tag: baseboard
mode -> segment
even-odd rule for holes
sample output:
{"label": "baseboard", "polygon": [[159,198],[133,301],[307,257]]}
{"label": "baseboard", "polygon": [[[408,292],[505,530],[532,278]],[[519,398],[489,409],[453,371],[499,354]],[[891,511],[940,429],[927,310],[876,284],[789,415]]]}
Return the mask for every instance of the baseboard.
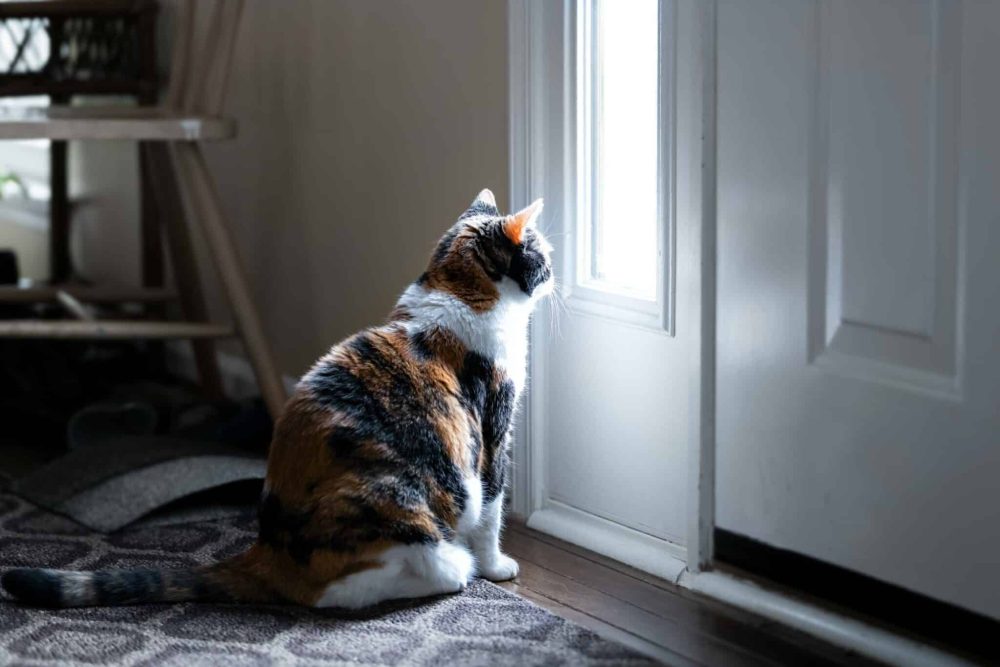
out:
{"label": "baseboard", "polygon": [[847,610],[854,611],[924,640],[982,657],[990,664],[1000,664],[1000,651],[994,639],[1000,634],[1000,621],[913,591],[791,550],[783,549],[725,529],[715,528],[715,560],[754,576]]}
{"label": "baseboard", "polygon": [[976,663],[917,640],[784,592],[770,589],[752,580],[717,570],[694,573],[686,570],[685,548],[650,536],[563,504],[550,501],[546,507],[531,514],[527,522],[528,527],[564,540],[657,576],[689,590],[798,630],[848,650],[891,665],[904,665],[908,667],[973,667]]}
{"label": "baseboard", "polygon": [[912,639],[850,617],[763,587],[752,581],[717,571],[704,571],[699,573],[683,572],[677,583],[685,588],[812,635],[833,644],[885,663],[910,667],[974,667],[975,663]]}
{"label": "baseboard", "polygon": [[580,546],[672,582],[676,582],[686,566],[686,553],[683,547],[654,537],[561,503],[550,501],[545,508],[532,513],[527,522],[528,527]]}
{"label": "baseboard", "polygon": [[[242,356],[221,351],[216,352],[225,393],[227,397],[237,400],[258,396],[260,393],[252,366],[247,359]],[[172,341],[166,345],[166,362],[168,370],[180,377],[197,382],[198,374],[191,346],[184,341]],[[299,379],[284,374],[282,378],[287,395],[292,395]]]}

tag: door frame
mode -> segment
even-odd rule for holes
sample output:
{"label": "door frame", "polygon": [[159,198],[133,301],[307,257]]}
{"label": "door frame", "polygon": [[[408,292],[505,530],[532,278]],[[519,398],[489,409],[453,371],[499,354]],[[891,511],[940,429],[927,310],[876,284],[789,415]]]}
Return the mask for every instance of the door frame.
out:
{"label": "door frame", "polygon": [[[685,549],[618,532],[617,528],[575,515],[570,508],[560,509],[557,517],[545,512],[546,451],[540,440],[546,428],[545,398],[547,336],[536,321],[531,327],[529,355],[529,389],[514,436],[514,468],[512,477],[511,512],[522,520],[546,525],[551,521],[577,524],[562,531],[589,530],[606,533],[606,539],[597,539],[610,550],[625,537],[635,565],[656,561],[658,549],[675,564],[652,566],[654,573],[676,580],[684,568],[695,573],[711,563],[714,525],[715,312],[714,69],[715,1],[666,0],[667,16],[680,25],[669,34],[693,40],[682,66],[691,70],[681,74],[674,65],[672,77],[689,76],[700,82],[701,94],[672,102],[686,104],[691,118],[700,118],[701,142],[695,146],[696,153],[685,156],[693,164],[701,164],[700,175],[691,177],[696,192],[689,194],[695,205],[682,213],[699,219],[700,279],[696,321],[683,323],[693,329],[700,343],[698,371],[686,378],[691,397],[690,412],[695,422],[688,448],[688,525]],[[555,2],[508,0],[508,18],[511,211],[543,195],[548,215],[553,218],[573,216],[576,206],[574,153],[577,121],[575,67],[576,33],[574,0]],[[667,114],[675,128],[681,112]]]}
{"label": "door frame", "polygon": [[[716,125],[717,17],[720,0],[673,0],[679,22],[692,30],[674,32],[682,39],[695,40],[688,47],[690,71],[674,73],[694,77],[701,92],[681,100],[693,118],[700,118],[701,140],[688,159],[697,159],[700,169],[692,177],[689,214],[697,222],[686,231],[698,235],[700,270],[697,280],[697,320],[687,323],[698,332],[699,360],[688,378],[692,427],[688,445],[687,542],[685,553],[664,554],[679,560],[681,568],[672,579],[677,585],[744,609],[886,663],[931,666],[972,664],[953,654],[767,586],[767,582],[755,581],[714,569],[716,416],[716,324],[717,314]],[[574,94],[575,78],[564,66],[569,53],[575,53],[574,26],[566,18],[572,15],[575,0],[508,0],[508,43],[510,210],[516,210],[544,194],[549,215],[572,215],[573,199],[566,181],[576,176],[567,170],[570,137],[575,135],[575,108],[571,117],[566,102]],[[513,436],[514,462],[509,513],[528,522],[544,507],[546,461],[540,435],[545,432],[546,333],[535,322],[530,333],[528,396]],[[553,11],[563,20],[553,22]]]}

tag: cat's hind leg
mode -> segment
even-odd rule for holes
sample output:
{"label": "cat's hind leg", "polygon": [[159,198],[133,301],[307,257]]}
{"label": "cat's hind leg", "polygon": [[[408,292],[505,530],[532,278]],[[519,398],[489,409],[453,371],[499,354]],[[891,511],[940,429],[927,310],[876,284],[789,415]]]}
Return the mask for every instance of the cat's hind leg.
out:
{"label": "cat's hind leg", "polygon": [[329,584],[316,603],[315,607],[331,607],[359,609],[392,599],[415,598],[460,592],[467,586],[475,571],[474,561],[468,549],[443,540],[431,545],[413,545],[394,547],[383,553],[380,559],[381,566],[352,574]]}

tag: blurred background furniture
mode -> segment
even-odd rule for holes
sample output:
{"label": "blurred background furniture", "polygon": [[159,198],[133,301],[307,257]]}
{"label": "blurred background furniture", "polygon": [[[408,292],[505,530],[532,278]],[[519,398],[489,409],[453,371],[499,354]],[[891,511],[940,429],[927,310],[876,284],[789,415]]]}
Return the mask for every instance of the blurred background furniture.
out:
{"label": "blurred background furniture", "polygon": [[[51,277],[47,283],[0,286],[0,339],[42,339],[48,347],[30,347],[13,358],[35,375],[35,367],[62,361],[61,372],[50,373],[55,388],[89,357],[85,347],[71,348],[64,341],[142,341],[189,340],[207,404],[193,402],[177,386],[131,386],[104,380],[105,391],[81,394],[88,407],[75,405],[68,436],[47,437],[65,445],[58,456],[13,479],[10,489],[31,501],[101,530],[114,530],[155,509],[192,494],[237,483],[257,484],[249,497],[258,495],[270,425],[260,408],[239,412],[225,402],[213,340],[232,336],[242,340],[268,413],[276,419],[285,401],[284,386],[272,358],[235,244],[202,152],[202,142],[232,139],[237,125],[221,113],[243,0],[181,0],[172,4],[174,21],[169,84],[161,101],[157,97],[155,26],[158,8],[152,0],[48,0],[0,4],[0,30],[15,47],[0,75],[0,95],[48,95],[51,106],[0,105],[0,140],[49,140],[51,144]],[[142,285],[137,288],[92,285],[74,271],[70,255],[70,204],[67,194],[67,141],[135,141],[140,164]],[[195,253],[196,238],[205,245],[232,310],[234,324],[210,322]],[[139,105],[71,104],[74,95],[132,95]],[[131,412],[157,409],[160,426],[151,421],[138,430],[126,419]],[[167,320],[167,302],[177,298],[184,320]],[[21,400],[25,411],[46,410],[51,401],[45,396],[33,403]],[[166,288],[164,248],[169,255],[176,290]],[[141,304],[140,318],[124,304]],[[110,243],[107,252],[121,252]]]}
{"label": "blurred background furniture", "polygon": [[[44,1],[0,3],[0,36],[4,47],[0,54],[0,97],[25,96],[48,96],[54,106],[68,104],[75,95],[132,95],[140,105],[153,105],[157,100],[156,39],[157,3],[153,0],[48,0]],[[67,141],[57,140],[50,144],[51,186],[49,244],[51,284],[68,283],[75,277],[69,247],[71,217],[67,173]],[[159,231],[155,225],[155,217],[148,209],[149,189],[143,169],[142,260],[144,287],[162,287],[163,265]]]}
{"label": "blurred background furniture", "polygon": [[[0,95],[46,94],[57,104],[43,108],[11,108],[0,111],[0,139],[49,139],[52,143],[52,285],[33,289],[1,288],[0,303],[58,300],[75,320],[0,320],[0,337],[33,338],[98,338],[191,339],[201,382],[209,395],[223,392],[212,339],[237,335],[243,341],[269,412],[276,418],[286,397],[245,279],[244,272],[199,143],[232,138],[236,133],[234,120],[220,116],[243,0],[184,0],[178,4],[168,90],[161,104],[156,104],[155,23],[157,8],[152,0],[63,0],[53,1],[0,3],[0,29],[10,30],[10,21],[19,21],[29,29],[20,32],[17,51],[0,81]],[[141,154],[143,289],[136,291],[74,284],[69,251],[69,206],[66,190],[66,142],[72,140],[136,140]],[[174,295],[164,288],[164,263],[160,245],[161,225],[165,233],[181,308],[187,321],[95,319],[87,303],[124,301],[160,304]],[[235,327],[207,322],[207,311],[188,225],[199,225],[233,311]],[[133,94],[141,106],[71,106],[66,104],[74,94]],[[48,54],[43,63],[30,61],[43,30],[47,36]],[[196,16],[205,12],[204,39],[195,40]]]}

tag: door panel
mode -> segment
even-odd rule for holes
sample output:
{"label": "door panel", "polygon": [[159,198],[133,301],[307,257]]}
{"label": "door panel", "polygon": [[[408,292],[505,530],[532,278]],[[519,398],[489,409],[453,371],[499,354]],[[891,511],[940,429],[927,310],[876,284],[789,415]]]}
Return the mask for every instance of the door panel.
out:
{"label": "door panel", "polygon": [[806,140],[811,146],[811,253],[809,273],[815,291],[810,296],[813,356],[829,367],[868,373],[886,380],[910,383],[914,388],[958,392],[955,375],[957,184],[957,87],[959,47],[959,4],[903,1],[861,4],[824,1],[817,10],[816,81],[811,85],[816,104]]}
{"label": "door panel", "polygon": [[[951,75],[955,41],[937,39],[935,27],[945,23],[949,5],[903,0],[862,4],[836,2],[823,4],[819,40],[828,47],[820,55],[819,88],[826,86],[829,124],[816,124],[815,133],[828,132],[828,170],[819,185],[826,203],[828,243],[841,245],[832,253],[831,269],[843,279],[839,287],[841,322],[926,338],[933,333],[936,227],[939,222],[934,203],[940,193],[953,202],[953,139],[945,126],[954,121],[952,109],[957,101],[935,66],[944,60],[946,75]],[[954,220],[953,211],[947,210],[949,222]]]}
{"label": "door panel", "polygon": [[563,319],[559,343],[550,347],[548,414],[548,490],[550,498],[676,544],[683,544],[686,519],[684,499],[688,424],[686,381],[678,385],[677,376],[683,362],[676,357],[680,346],[675,339],[609,321],[570,313]]}
{"label": "door panel", "polygon": [[1000,62],[1000,4],[944,1],[820,2],[724,0],[718,10],[718,143],[717,526],[839,565],[999,618],[1000,506],[1000,236],[1000,96],[991,63]]}

